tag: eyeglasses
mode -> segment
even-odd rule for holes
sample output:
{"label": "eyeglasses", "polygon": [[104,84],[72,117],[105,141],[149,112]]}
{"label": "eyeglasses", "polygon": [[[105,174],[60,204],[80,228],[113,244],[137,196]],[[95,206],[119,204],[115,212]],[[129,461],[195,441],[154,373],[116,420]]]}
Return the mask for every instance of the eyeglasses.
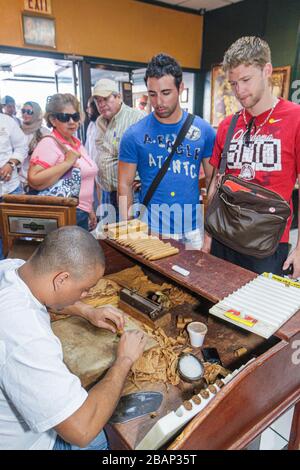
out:
{"label": "eyeglasses", "polygon": [[60,121],[60,122],[65,123],[69,122],[71,118],[74,122],[79,122],[80,120],[80,114],[81,113],[77,112],[72,114],[68,113],[55,113],[53,116]]}
{"label": "eyeglasses", "polygon": [[27,114],[31,116],[32,115],[34,114],[34,111],[29,109],[21,109],[21,113],[23,114]]}
{"label": "eyeglasses", "polygon": [[249,122],[247,126],[245,134],[244,133],[243,141],[246,146],[249,147],[251,139],[251,131],[254,124],[254,117],[252,117]]}

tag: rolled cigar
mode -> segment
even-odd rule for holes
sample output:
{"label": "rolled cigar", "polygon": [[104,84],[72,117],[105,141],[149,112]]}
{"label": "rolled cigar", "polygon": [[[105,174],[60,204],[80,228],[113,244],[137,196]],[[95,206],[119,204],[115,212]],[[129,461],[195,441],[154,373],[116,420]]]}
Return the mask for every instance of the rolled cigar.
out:
{"label": "rolled cigar", "polygon": [[173,250],[168,250],[167,252],[160,254],[155,255],[146,259],[153,261],[151,260],[156,260],[173,255],[177,254],[180,251],[176,248],[171,249]]}
{"label": "rolled cigar", "polygon": [[[143,246],[140,247],[134,250],[137,254],[141,254],[145,255],[145,251],[147,250],[148,251],[154,251],[155,250],[155,246],[151,248],[151,250],[148,249],[150,248]],[[159,249],[159,247],[156,248]]]}
{"label": "rolled cigar", "polygon": [[201,403],[201,399],[198,395],[194,395],[192,398],[192,401],[197,405],[199,405]]}
{"label": "rolled cigar", "polygon": [[185,343],[186,345],[186,340],[185,338],[181,336],[177,336],[176,340],[178,344],[184,345]]}
{"label": "rolled cigar", "polygon": [[172,248],[171,244],[170,246],[152,246],[148,248],[146,248],[144,252],[143,251],[144,256],[166,251]]}
{"label": "rolled cigar", "polygon": [[174,248],[171,246],[168,247],[155,247],[150,249],[146,249],[144,253],[143,252],[144,256],[148,256],[153,255],[160,253],[163,253],[172,249]]}
{"label": "rolled cigar", "polygon": [[193,406],[191,402],[186,400],[186,401],[183,402],[183,405],[186,410],[190,411],[193,407]]}
{"label": "rolled cigar", "polygon": [[213,385],[209,385],[208,387],[209,391],[213,394],[216,394],[217,392],[217,390],[215,386]]}
{"label": "rolled cigar", "polygon": [[155,244],[152,242],[150,246],[150,247],[155,246],[160,246],[158,247],[163,248],[168,247],[169,248],[173,246],[169,243],[164,243],[159,240],[160,241],[155,242]]}
{"label": "rolled cigar", "polygon": [[133,246],[140,247],[138,246],[143,246],[143,245],[149,248],[150,248],[154,246],[159,246],[161,245],[159,241],[145,240],[138,242]]}
{"label": "rolled cigar", "polygon": [[209,398],[209,392],[207,390],[203,390],[203,388],[200,392],[201,397],[205,399]]}
{"label": "rolled cigar", "polygon": [[113,321],[109,319],[105,319],[105,321],[114,327],[116,331],[115,335],[120,336],[124,333],[124,330],[122,329],[117,328],[117,326]]}

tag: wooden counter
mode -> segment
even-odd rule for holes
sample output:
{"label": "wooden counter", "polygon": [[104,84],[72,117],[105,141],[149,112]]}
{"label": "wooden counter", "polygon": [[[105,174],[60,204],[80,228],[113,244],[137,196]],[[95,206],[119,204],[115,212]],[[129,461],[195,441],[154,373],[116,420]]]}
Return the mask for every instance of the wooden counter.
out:
{"label": "wooden counter", "polygon": [[[169,334],[175,328],[174,321],[176,314],[188,314],[208,324],[208,333],[205,339],[205,346],[217,348],[224,366],[232,370],[254,357],[253,361],[218,393],[205,409],[193,418],[176,439],[169,443],[167,449],[242,449],[248,445],[275,420],[292,406],[296,404],[290,447],[295,449],[300,447],[300,414],[299,410],[300,390],[300,374],[295,352],[296,346],[300,344],[300,311],[278,330],[274,336],[266,340],[212,316],[208,315],[205,300],[216,302],[256,277],[256,274],[206,254],[193,251],[185,251],[181,245],[173,242],[180,250],[178,254],[169,258],[151,262],[110,240],[99,242],[104,250],[107,261],[107,274],[138,264],[143,266],[156,277],[159,272],[161,281],[172,280],[184,288],[199,295],[200,311],[192,311],[191,306],[178,307],[172,311],[173,321],[169,328]],[[133,449],[151,428],[158,419],[179,406],[183,400],[192,397],[192,386],[182,382],[178,387],[169,387],[168,393],[163,385],[145,384],[145,390],[159,390],[164,392],[164,400],[155,420],[146,416],[127,423],[116,425],[107,425],[106,429],[113,449]],[[186,278],[170,269],[174,263],[190,271],[190,275]],[[238,359],[234,355],[234,350],[242,346],[247,348],[247,354]]]}
{"label": "wooden counter", "polygon": [[[150,261],[112,240],[107,239],[105,242],[101,242],[102,247],[105,244],[109,245],[133,260],[158,272],[182,286],[195,293],[215,303],[231,293],[238,288],[255,278],[256,274],[208,254],[192,250],[185,250],[183,245],[178,242],[168,240],[171,244],[179,249],[179,254],[156,261]],[[186,277],[176,272],[171,269],[174,264],[178,265],[190,271],[190,275]]]}

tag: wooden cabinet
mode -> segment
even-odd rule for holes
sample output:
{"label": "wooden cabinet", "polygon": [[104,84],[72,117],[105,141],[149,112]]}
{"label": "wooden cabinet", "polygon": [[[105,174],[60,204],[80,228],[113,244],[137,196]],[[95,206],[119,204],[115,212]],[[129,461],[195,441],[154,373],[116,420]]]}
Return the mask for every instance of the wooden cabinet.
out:
{"label": "wooden cabinet", "polygon": [[14,240],[27,238],[38,239],[44,238],[51,231],[65,225],[76,225],[76,207],[78,203],[78,199],[49,196],[10,195],[4,195],[3,200],[0,204],[0,229],[3,241],[3,252],[6,257],[13,246]]}

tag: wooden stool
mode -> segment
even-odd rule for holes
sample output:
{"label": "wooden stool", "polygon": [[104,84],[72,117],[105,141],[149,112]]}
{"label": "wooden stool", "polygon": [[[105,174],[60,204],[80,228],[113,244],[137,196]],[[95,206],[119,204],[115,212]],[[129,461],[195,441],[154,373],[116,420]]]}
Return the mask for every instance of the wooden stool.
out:
{"label": "wooden stool", "polygon": [[42,239],[50,232],[60,227],[67,225],[76,225],[76,207],[78,204],[78,200],[74,198],[67,198],[51,196],[19,195],[4,195],[2,204],[0,202],[0,227],[3,243],[3,253],[5,257],[12,249],[14,240],[22,238],[38,239]]}

